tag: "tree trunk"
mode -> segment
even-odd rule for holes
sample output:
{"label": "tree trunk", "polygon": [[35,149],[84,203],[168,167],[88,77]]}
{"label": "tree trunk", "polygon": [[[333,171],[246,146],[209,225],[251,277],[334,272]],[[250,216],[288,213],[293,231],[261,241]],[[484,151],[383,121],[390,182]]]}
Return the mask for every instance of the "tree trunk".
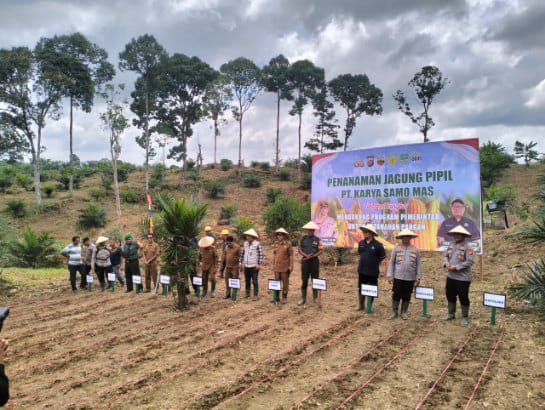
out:
{"label": "tree trunk", "polygon": [[118,178],[118,159],[113,146],[111,146],[112,163],[113,173],[114,192],[115,198],[117,215],[118,219],[118,226],[121,230],[122,226],[122,215],[120,201],[120,194]]}
{"label": "tree trunk", "polygon": [[218,165],[217,164],[217,159],[216,155],[217,151],[217,138],[219,134],[218,119],[216,118],[214,118],[214,166]]}
{"label": "tree trunk", "polygon": [[177,287],[178,299],[177,308],[181,310],[186,309],[188,304],[186,290],[187,285],[185,281],[178,281],[177,283]]}
{"label": "tree trunk", "polygon": [[33,168],[34,176],[34,183],[36,203],[37,206],[40,206],[42,201],[41,192],[40,169],[40,162],[41,140],[41,128],[42,127],[38,126],[38,132],[37,147],[32,149]]}
{"label": "tree trunk", "polygon": [[300,112],[299,111],[298,118],[299,116],[298,131],[298,176],[300,176],[301,172],[301,135],[302,117],[302,113]]}
{"label": "tree trunk", "polygon": [[238,162],[239,170],[242,166],[242,157],[241,153],[242,139],[242,121],[243,117],[242,112],[242,108],[240,108],[239,125],[239,138],[238,157]]}
{"label": "tree trunk", "polygon": [[347,118],[345,128],[344,148],[343,146],[345,153],[347,149],[347,143],[349,136],[348,137],[348,132],[350,117],[350,113],[347,108]]}
{"label": "tree trunk", "polygon": [[149,107],[148,94],[146,89],[145,98],[145,120],[144,129],[146,146],[145,163],[145,168],[144,172],[145,180],[145,190],[146,194],[149,193],[149,154],[150,150],[149,127]]}
{"label": "tree trunk", "polygon": [[73,160],[73,98],[74,97],[70,96],[70,109],[69,132],[69,150],[70,148],[69,167],[70,172],[69,181],[69,192],[71,197],[74,198],[73,185],[74,175],[73,165],[74,167]]}
{"label": "tree trunk", "polygon": [[280,104],[281,100],[280,96],[280,92],[278,90],[277,95],[277,109],[276,130],[276,157],[275,161],[276,171],[278,174],[280,165],[279,152],[279,130],[280,110]]}

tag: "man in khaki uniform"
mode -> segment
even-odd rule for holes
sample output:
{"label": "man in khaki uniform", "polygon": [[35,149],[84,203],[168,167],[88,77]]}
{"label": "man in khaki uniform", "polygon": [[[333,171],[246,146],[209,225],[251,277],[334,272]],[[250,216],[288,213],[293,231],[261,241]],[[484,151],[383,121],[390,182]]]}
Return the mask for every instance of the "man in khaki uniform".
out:
{"label": "man in khaki uniform", "polygon": [[293,264],[294,260],[293,255],[293,249],[291,244],[288,239],[288,232],[281,228],[280,228],[275,231],[277,239],[273,249],[274,256],[273,259],[273,267],[275,274],[275,280],[281,280],[282,284],[282,304],[287,304],[287,296],[289,288],[289,278],[290,274],[293,270]]}
{"label": "man in khaki uniform", "polygon": [[234,242],[234,238],[231,236],[227,236],[226,240],[226,245],[222,255],[222,266],[224,266],[224,271],[226,288],[226,292],[225,299],[229,299],[231,296],[231,288],[229,288],[229,278],[237,279],[239,276],[239,262],[241,254],[241,249],[239,245]]}
{"label": "man in khaki uniform", "polygon": [[158,259],[160,255],[160,248],[158,244],[154,242],[152,234],[148,234],[147,239],[140,250],[141,255],[142,259],[145,279],[145,292],[150,292],[152,287],[154,287],[157,281],[158,269]]}
{"label": "man in khaki uniform", "polygon": [[208,290],[208,282],[211,281],[211,297],[215,297],[216,279],[216,270],[218,262],[218,258],[216,249],[214,246],[214,237],[206,236],[199,240],[200,260],[200,264],[202,275],[202,282],[203,290],[202,297],[206,297]]}

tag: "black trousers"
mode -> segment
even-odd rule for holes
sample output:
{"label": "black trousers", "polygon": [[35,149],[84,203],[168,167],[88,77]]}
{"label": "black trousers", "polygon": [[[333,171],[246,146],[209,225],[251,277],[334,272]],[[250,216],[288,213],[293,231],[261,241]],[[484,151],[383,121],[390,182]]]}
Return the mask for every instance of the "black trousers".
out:
{"label": "black trousers", "polygon": [[359,274],[358,281],[358,292],[360,292],[361,286],[362,284],[378,286],[378,276],[373,276],[363,275]]}
{"label": "black trousers", "polygon": [[133,289],[133,283],[132,276],[135,275],[140,275],[139,263],[138,259],[134,259],[136,260],[126,260],[125,263],[125,277],[127,285],[127,291],[132,291]]}
{"label": "black trousers", "polygon": [[470,306],[469,295],[469,288],[471,282],[467,281],[462,281],[453,279],[447,277],[446,286],[446,296],[449,303],[456,303],[458,297],[462,306]]}
{"label": "black trousers", "polygon": [[95,271],[102,287],[105,283],[105,279],[107,279],[107,274],[112,272],[113,270],[111,266],[107,267],[103,267],[95,266]]}
{"label": "black trousers", "polygon": [[80,287],[83,288],[86,286],[86,279],[85,274],[86,274],[83,263],[79,265],[68,265],[69,272],[70,276],[70,281],[72,290],[77,290],[76,282],[77,280],[77,272],[81,273],[80,274]]}
{"label": "black trousers", "polygon": [[253,282],[254,292],[254,296],[258,295],[259,288],[258,281],[258,275],[259,271],[254,267],[255,268],[244,267],[245,285],[246,296],[250,296],[251,285]]}
{"label": "black trousers", "polygon": [[403,280],[394,278],[392,292],[393,290],[392,298],[395,302],[402,300],[405,302],[410,302],[414,284],[415,281]]}
{"label": "black trousers", "polygon": [[314,279],[319,278],[319,261],[318,256],[307,260],[302,260],[301,264],[301,268],[302,282],[301,289],[306,290],[308,285],[309,279],[310,278]]}

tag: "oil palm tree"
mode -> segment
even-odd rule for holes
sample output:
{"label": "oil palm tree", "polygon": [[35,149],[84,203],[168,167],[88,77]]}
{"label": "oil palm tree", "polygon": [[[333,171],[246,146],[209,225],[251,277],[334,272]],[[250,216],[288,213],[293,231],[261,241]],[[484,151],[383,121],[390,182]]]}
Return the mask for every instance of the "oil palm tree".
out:
{"label": "oil palm tree", "polygon": [[190,246],[191,240],[197,236],[201,230],[201,225],[209,205],[191,199],[181,198],[183,199],[159,197],[158,200],[162,209],[161,218],[165,233],[168,235],[164,242],[162,273],[171,277],[171,283],[177,292],[177,307],[182,310],[188,307],[187,295],[189,288],[189,278],[191,273],[195,272],[198,256],[198,249]]}

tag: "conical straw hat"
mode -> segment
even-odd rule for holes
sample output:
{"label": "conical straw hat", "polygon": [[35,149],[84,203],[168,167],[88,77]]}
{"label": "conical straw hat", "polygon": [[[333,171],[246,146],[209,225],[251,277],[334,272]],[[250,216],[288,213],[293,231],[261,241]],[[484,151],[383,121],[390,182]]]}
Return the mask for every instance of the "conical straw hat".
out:
{"label": "conical straw hat", "polygon": [[201,238],[198,243],[199,247],[205,248],[211,246],[214,242],[214,238],[210,237],[211,236],[206,236],[202,238]]}
{"label": "conical straw hat", "polygon": [[367,224],[360,227],[358,228],[363,231],[365,231],[363,230],[369,231],[375,235],[378,236],[378,234],[375,227],[371,224]]}
{"label": "conical straw hat", "polygon": [[456,234],[461,234],[470,237],[473,235],[467,231],[463,226],[459,225],[449,231],[448,233],[449,235]]}
{"label": "conical straw hat", "polygon": [[319,229],[318,225],[312,221],[310,221],[302,227],[302,229],[315,230]]}
{"label": "conical straw hat", "polygon": [[399,232],[396,236],[396,238],[409,237],[415,238],[419,236],[414,232],[408,229],[403,229],[403,230]]}
{"label": "conical straw hat", "polygon": [[248,230],[243,233],[245,235],[253,236],[254,238],[258,238],[258,235],[256,231],[252,228]]}
{"label": "conical straw hat", "polygon": [[276,230],[275,233],[279,233],[283,234],[288,235],[288,233],[284,228],[280,228]]}

